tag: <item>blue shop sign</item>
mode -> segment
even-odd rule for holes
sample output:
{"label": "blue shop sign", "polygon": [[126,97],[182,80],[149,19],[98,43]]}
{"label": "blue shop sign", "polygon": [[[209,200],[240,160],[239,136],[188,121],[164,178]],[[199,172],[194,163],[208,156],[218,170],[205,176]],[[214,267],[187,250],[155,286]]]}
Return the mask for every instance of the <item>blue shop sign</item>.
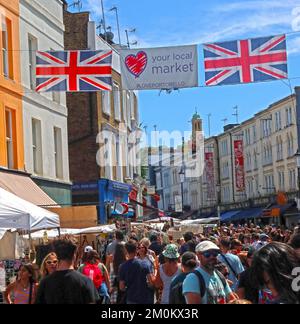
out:
{"label": "blue shop sign", "polygon": [[98,181],[99,189],[99,212],[98,223],[103,224],[107,224],[107,206],[109,203],[122,202],[126,203],[129,202],[129,194],[132,190],[132,186],[130,185],[106,179],[102,179]]}
{"label": "blue shop sign", "polygon": [[96,181],[94,182],[90,182],[78,183],[74,183],[72,186],[72,191],[98,191],[98,182]]}

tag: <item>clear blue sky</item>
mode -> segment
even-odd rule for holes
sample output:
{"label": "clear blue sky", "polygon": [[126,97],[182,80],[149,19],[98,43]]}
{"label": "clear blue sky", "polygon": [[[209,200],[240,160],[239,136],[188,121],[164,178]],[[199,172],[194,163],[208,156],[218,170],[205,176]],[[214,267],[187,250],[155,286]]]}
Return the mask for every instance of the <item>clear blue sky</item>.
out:
{"label": "clear blue sky", "polygon": [[[107,11],[114,5],[118,7],[121,30],[122,43],[126,44],[125,29],[136,28],[136,33],[131,35],[130,41],[138,40],[138,47],[149,47],[181,45],[249,38],[292,32],[300,29],[300,1],[290,0],[245,0],[241,1],[219,0],[204,1],[194,0],[103,0],[106,13],[106,24],[111,26],[117,40],[116,23],[115,14]],[[157,124],[159,130],[175,131],[173,130],[187,131],[191,129],[189,122],[196,106],[204,121],[204,126],[207,136],[207,114],[212,113],[211,121],[212,135],[219,134],[222,130],[223,124],[222,119],[227,118],[229,122],[235,122],[233,106],[239,105],[240,121],[245,120],[275,101],[290,94],[290,88],[281,81],[264,83],[206,88],[184,89],[169,95],[162,93],[159,97],[159,90],[139,92],[141,121],[148,126],[150,131]],[[300,33],[287,36],[289,59],[289,78],[300,77]],[[101,11],[101,0],[82,0],[84,10],[90,10],[93,20],[100,21]],[[202,45],[199,45],[199,79],[202,86],[204,82]],[[290,80],[293,87],[300,84],[300,79]]]}

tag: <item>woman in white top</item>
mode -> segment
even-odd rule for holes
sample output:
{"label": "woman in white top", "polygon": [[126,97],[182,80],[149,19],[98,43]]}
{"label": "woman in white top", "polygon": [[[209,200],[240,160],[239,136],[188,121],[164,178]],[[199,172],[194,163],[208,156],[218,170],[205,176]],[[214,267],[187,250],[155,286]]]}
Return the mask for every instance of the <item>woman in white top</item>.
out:
{"label": "woman in white top", "polygon": [[160,265],[158,273],[156,278],[155,285],[157,289],[162,289],[161,304],[169,304],[169,299],[170,289],[171,283],[174,278],[181,273],[180,266],[178,262],[180,255],[177,246],[174,244],[170,244],[166,246],[166,247],[162,254],[163,254],[165,261],[164,265]]}

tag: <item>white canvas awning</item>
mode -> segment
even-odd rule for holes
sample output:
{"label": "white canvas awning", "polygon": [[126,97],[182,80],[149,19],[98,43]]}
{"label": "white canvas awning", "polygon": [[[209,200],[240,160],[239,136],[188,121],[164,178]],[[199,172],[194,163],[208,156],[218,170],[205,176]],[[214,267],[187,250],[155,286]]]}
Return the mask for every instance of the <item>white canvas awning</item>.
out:
{"label": "white canvas awning", "polygon": [[76,234],[92,234],[103,233],[107,233],[105,234],[111,233],[116,231],[116,227],[115,224],[111,224],[113,225],[105,225],[94,227],[82,229],[78,230]]}
{"label": "white canvas awning", "polygon": [[209,224],[214,223],[219,221],[219,218],[203,218],[205,219],[188,220],[181,221],[180,224],[183,225],[200,224]]}
{"label": "white canvas awning", "polygon": [[41,229],[56,228],[60,227],[60,223],[59,216],[56,214],[48,211],[20,198],[9,192],[1,188],[0,189],[0,229],[19,229],[29,231],[36,231]]}

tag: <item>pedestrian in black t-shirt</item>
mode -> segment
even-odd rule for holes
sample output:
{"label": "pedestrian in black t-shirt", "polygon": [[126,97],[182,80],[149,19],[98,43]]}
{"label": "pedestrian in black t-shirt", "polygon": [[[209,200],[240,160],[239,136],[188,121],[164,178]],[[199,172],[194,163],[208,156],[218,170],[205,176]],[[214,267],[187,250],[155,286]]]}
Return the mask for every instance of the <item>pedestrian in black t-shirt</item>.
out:
{"label": "pedestrian in black t-shirt", "polygon": [[76,254],[76,245],[69,240],[58,240],[54,242],[54,248],[59,260],[57,271],[42,280],[39,286],[35,303],[38,304],[90,304],[98,302],[100,298],[92,280],[86,277],[74,270],[73,266]]}
{"label": "pedestrian in black t-shirt", "polygon": [[147,262],[140,260],[136,258],[137,250],[137,244],[133,241],[128,241],[125,246],[128,254],[128,260],[120,266],[119,277],[120,280],[119,285],[121,291],[126,291],[126,304],[154,304],[154,290],[150,287],[154,282],[154,278],[152,275],[152,270],[150,266]]}

